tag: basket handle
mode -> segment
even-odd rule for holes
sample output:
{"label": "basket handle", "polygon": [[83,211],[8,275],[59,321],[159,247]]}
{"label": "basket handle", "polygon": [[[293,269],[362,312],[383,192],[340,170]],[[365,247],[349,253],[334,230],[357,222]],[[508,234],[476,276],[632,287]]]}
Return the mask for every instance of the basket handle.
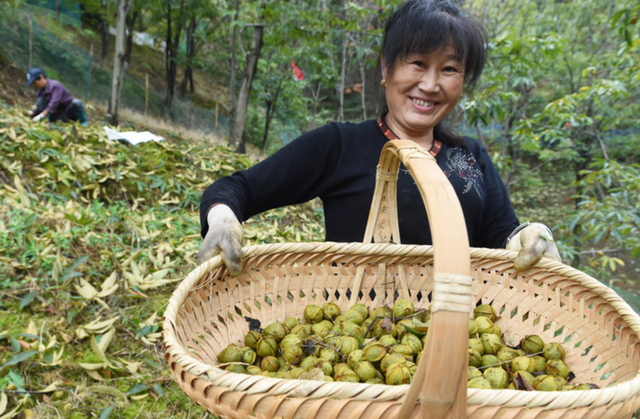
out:
{"label": "basket handle", "polygon": [[[398,169],[401,161],[412,175],[420,191],[427,211],[434,246],[434,288],[432,294],[430,327],[418,370],[396,417],[400,419],[407,419],[414,408],[419,395],[422,418],[439,419],[450,413],[452,419],[466,419],[468,347],[468,319],[472,304],[469,245],[465,221],[459,201],[454,189],[432,155],[411,140],[391,140],[384,146],[377,170],[377,181],[365,235],[364,242],[388,243],[391,239],[400,244],[396,194]],[[401,278],[405,283],[403,287],[406,291],[406,278]]]}

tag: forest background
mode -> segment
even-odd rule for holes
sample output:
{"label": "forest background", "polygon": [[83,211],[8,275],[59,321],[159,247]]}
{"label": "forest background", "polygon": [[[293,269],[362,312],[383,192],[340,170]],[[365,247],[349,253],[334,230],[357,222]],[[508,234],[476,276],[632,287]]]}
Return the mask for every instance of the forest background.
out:
{"label": "forest background", "polygon": [[[49,417],[206,417],[169,379],[159,341],[162,311],[176,282],[193,268],[199,243],[197,211],[200,193],[208,183],[275,152],[298,135],[330,121],[360,121],[380,116],[383,102],[378,55],[384,21],[401,2],[373,0],[149,0],[1,0],[0,5],[0,149],[0,296],[0,416]],[[639,2],[606,0],[470,0],[457,3],[484,22],[490,34],[490,59],[478,87],[465,95],[448,121],[459,133],[476,137],[486,145],[504,181],[520,220],[548,223],[553,230],[564,261],[611,286],[639,311],[640,199]],[[60,80],[89,105],[90,128],[36,125],[21,114],[32,103],[33,91],[24,86],[24,72],[31,66],[43,67],[50,77]],[[307,206],[272,211],[246,223],[245,230],[249,243],[322,240],[322,212],[317,202]],[[119,122],[120,129],[149,129],[165,135],[167,142],[130,148],[107,141],[100,125]]]}

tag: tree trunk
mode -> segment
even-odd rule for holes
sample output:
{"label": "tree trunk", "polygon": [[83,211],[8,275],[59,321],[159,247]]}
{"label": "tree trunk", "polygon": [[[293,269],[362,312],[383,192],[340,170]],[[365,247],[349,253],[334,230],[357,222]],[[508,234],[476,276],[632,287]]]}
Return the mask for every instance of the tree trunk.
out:
{"label": "tree trunk", "polygon": [[126,19],[128,12],[133,0],[118,0],[117,15],[116,37],[114,61],[114,65],[110,98],[108,112],[111,125],[118,125],[118,111],[120,99],[120,93],[123,82],[125,50],[125,37]]}
{"label": "tree trunk", "polygon": [[195,32],[197,28],[198,22],[195,17],[192,17],[186,32],[186,54],[187,62],[184,74],[183,79],[180,85],[180,92],[181,96],[185,97],[188,84],[190,83],[190,91],[193,95],[194,91],[193,76],[192,63],[195,58],[196,52]]}
{"label": "tree trunk", "polygon": [[344,102],[345,80],[346,56],[347,42],[347,38],[345,34],[342,48],[341,71],[340,79],[340,83],[336,86],[336,90],[338,98],[338,107],[337,118],[339,122],[343,122],[344,118]]}
{"label": "tree trunk", "polygon": [[366,104],[365,95],[366,85],[365,62],[365,57],[363,57],[360,63],[361,83],[361,103],[362,109],[363,121],[367,120]]}
{"label": "tree trunk", "polygon": [[61,0],[56,0],[55,4],[56,20],[59,20],[59,18],[61,7]]}
{"label": "tree trunk", "polygon": [[176,88],[177,68],[177,58],[181,36],[184,7],[184,1],[181,1],[179,8],[180,14],[176,20],[176,26],[175,30],[172,30],[172,9],[169,2],[167,6],[167,33],[165,53],[165,58],[166,78],[167,82],[166,91],[164,113],[168,114],[171,108],[173,96],[175,95]]}
{"label": "tree trunk", "polygon": [[322,84],[318,82],[317,89],[317,90],[312,87],[311,90],[312,96],[314,101],[313,106],[313,107],[312,130],[316,128],[316,123],[317,107],[320,97],[320,93]]}
{"label": "tree trunk", "polygon": [[137,10],[127,17],[126,25],[128,32],[126,35],[126,43],[125,56],[124,61],[125,69],[128,69],[131,61],[132,45],[133,41],[132,41],[134,33],[135,24],[138,16],[140,15],[140,11]]}
{"label": "tree trunk", "polygon": [[171,73],[172,69],[172,65],[175,65],[172,46],[172,24],[171,20],[172,16],[172,10],[171,3],[167,1],[167,32],[165,42],[165,65],[166,87],[164,110],[165,114],[170,110],[172,99],[172,94],[173,90]]}
{"label": "tree trunk", "polygon": [[230,138],[230,145],[238,152],[245,152],[245,125],[248,105],[251,88],[252,83],[257,69],[257,65],[263,44],[264,25],[255,25],[254,32],[252,43],[252,50],[247,56],[245,62],[245,67],[242,81],[238,97],[233,127]]}
{"label": "tree trunk", "polygon": [[236,51],[237,27],[238,26],[234,25],[237,21],[239,13],[239,0],[235,0],[235,13],[233,17],[232,22],[233,27],[231,39],[231,52],[230,71],[229,94],[229,108],[231,111],[230,126],[234,126],[233,125],[235,118],[235,95],[236,73],[237,60]]}
{"label": "tree trunk", "polygon": [[[105,65],[108,54],[108,23],[104,15],[99,17],[100,21],[99,25],[100,29],[101,45],[101,64]],[[106,10],[105,13],[106,15]]]}
{"label": "tree trunk", "polygon": [[282,84],[284,79],[280,79],[279,84],[278,82],[277,88],[273,100],[269,100],[266,102],[267,106],[266,120],[265,125],[265,130],[262,144],[261,149],[263,153],[264,153],[268,139],[268,135],[271,121],[275,112],[276,107],[279,94],[281,90]]}

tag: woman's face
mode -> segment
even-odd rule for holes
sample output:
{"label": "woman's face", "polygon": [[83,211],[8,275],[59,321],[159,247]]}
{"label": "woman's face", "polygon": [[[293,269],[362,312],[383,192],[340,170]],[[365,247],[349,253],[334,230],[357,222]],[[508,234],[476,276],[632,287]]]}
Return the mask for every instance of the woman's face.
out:
{"label": "woman's face", "polygon": [[389,110],[386,121],[392,130],[401,138],[411,138],[431,136],[433,129],[456,105],[463,91],[464,77],[464,65],[455,59],[455,49],[450,45],[428,54],[411,54],[404,60],[397,60],[392,73],[388,73],[387,68],[383,65],[383,76],[386,80],[386,98]]}

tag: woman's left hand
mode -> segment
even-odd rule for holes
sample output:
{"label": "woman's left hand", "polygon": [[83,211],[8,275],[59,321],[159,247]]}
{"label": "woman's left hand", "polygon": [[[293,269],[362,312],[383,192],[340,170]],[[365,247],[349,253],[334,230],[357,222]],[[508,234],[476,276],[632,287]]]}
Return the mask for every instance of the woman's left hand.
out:
{"label": "woman's left hand", "polygon": [[531,223],[519,231],[509,239],[506,249],[519,252],[514,262],[515,269],[520,271],[524,270],[536,263],[543,257],[549,258],[561,263],[561,257],[553,239],[552,233],[548,227],[543,224],[537,223]]}

